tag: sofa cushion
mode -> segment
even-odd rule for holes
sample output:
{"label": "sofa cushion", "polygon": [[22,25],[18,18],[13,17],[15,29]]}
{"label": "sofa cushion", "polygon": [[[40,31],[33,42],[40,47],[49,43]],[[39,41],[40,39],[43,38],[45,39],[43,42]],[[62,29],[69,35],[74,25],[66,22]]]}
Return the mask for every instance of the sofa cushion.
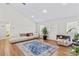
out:
{"label": "sofa cushion", "polygon": [[15,37],[10,39],[10,43],[15,43],[23,41],[32,39],[39,38],[39,36],[37,35],[34,35],[32,36],[21,37],[17,37],[15,39]]}
{"label": "sofa cushion", "polygon": [[62,39],[58,39],[57,42],[58,45],[68,46],[72,44],[72,42],[68,40]]}

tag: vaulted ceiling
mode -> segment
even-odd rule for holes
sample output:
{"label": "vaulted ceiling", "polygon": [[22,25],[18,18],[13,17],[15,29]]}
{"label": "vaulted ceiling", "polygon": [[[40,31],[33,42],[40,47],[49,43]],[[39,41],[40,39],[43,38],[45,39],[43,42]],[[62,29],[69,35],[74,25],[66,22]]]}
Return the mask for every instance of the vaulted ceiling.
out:
{"label": "vaulted ceiling", "polygon": [[11,4],[7,4],[5,5],[10,5],[12,7],[17,9],[17,11],[21,12],[23,14],[28,17],[32,18],[33,20],[38,22],[45,21],[52,19],[52,20],[64,17],[78,16],[79,16],[79,4],[77,3],[72,3],[68,4],[67,2],[67,4],[65,3],[61,4],[63,3],[25,3],[27,4],[23,3],[25,4],[21,3],[11,3],[13,4],[9,3]]}

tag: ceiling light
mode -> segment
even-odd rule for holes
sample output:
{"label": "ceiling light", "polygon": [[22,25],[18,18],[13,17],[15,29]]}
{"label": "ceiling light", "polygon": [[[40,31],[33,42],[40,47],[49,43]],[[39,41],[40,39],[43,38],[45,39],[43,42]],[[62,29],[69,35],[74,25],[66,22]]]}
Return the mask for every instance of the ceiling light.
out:
{"label": "ceiling light", "polygon": [[47,13],[47,10],[45,9],[44,8],[43,13]]}
{"label": "ceiling light", "polygon": [[34,18],[34,16],[31,17]]}

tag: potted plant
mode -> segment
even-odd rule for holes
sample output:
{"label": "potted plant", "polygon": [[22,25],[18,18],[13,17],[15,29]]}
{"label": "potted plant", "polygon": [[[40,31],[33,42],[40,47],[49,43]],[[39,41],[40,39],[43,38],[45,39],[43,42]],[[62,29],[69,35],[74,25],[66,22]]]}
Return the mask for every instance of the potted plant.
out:
{"label": "potted plant", "polygon": [[45,26],[42,30],[43,35],[43,39],[46,40],[47,39],[48,31],[46,27]]}
{"label": "potted plant", "polygon": [[79,34],[77,33],[75,33],[74,36],[73,41],[77,41],[79,38]]}
{"label": "potted plant", "polygon": [[79,56],[79,46],[77,46],[73,45],[71,49],[70,47],[70,55],[77,56]]}

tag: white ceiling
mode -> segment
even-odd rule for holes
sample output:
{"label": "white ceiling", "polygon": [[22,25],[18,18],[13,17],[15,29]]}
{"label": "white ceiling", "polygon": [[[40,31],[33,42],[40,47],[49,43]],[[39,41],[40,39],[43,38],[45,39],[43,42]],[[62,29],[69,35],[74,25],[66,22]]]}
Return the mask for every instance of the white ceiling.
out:
{"label": "white ceiling", "polygon": [[[21,3],[17,3],[19,4],[7,4],[15,8],[20,12],[24,14],[24,15],[29,17],[33,19],[35,21],[39,21],[37,22],[42,21],[46,21],[52,19],[53,20],[57,18],[58,19],[59,18],[66,17],[75,16],[79,16],[79,4],[77,3],[64,4],[60,3],[27,3],[24,5]],[[43,10],[47,10],[47,13],[43,13]]]}

